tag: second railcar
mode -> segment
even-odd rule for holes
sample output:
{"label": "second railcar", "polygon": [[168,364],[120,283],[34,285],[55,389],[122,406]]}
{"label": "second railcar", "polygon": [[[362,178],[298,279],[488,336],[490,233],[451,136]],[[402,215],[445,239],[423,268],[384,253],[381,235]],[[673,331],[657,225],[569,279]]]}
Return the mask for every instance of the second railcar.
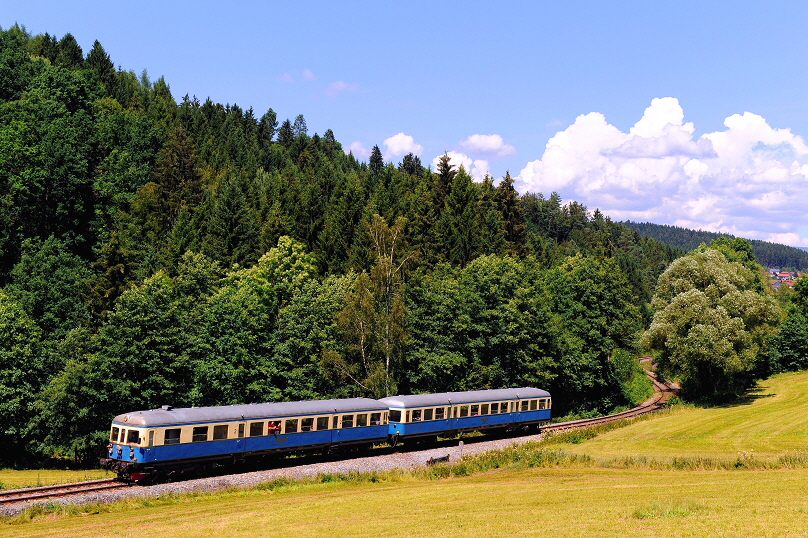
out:
{"label": "second railcar", "polygon": [[450,436],[458,432],[538,426],[551,418],[551,398],[549,392],[531,387],[395,396],[380,399],[389,409],[389,433],[394,443],[400,440],[439,435]]}

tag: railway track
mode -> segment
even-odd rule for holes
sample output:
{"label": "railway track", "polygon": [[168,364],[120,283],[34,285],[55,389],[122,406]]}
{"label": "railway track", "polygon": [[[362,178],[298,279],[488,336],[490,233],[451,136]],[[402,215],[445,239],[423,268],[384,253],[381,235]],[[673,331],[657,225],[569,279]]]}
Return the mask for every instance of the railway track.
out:
{"label": "railway track", "polygon": [[541,427],[541,432],[557,432],[575,429],[597,425],[617,420],[635,417],[640,415],[649,413],[660,409],[665,406],[666,402],[678,391],[678,387],[670,383],[666,384],[659,381],[655,373],[651,372],[646,372],[654,385],[654,392],[653,396],[638,406],[622,412],[602,417],[598,417],[545,425]]}
{"label": "railway track", "polygon": [[99,480],[30,488],[0,491],[0,505],[36,501],[46,501],[50,499],[67,497],[69,496],[121,489],[130,487],[130,485],[114,479]]}

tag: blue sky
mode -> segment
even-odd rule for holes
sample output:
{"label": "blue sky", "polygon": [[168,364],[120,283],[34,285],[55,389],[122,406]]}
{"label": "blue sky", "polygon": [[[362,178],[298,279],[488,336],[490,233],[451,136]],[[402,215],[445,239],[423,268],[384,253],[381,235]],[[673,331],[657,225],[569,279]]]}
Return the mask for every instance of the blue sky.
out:
{"label": "blue sky", "polygon": [[86,52],[98,38],[117,66],[167,79],[175,99],[187,94],[256,109],[258,116],[271,107],[283,118],[305,115],[310,133],[332,129],[340,142],[360,157],[377,143],[388,161],[399,162],[404,152],[414,150],[426,165],[446,150],[478,178],[488,170],[496,179],[509,170],[521,191],[556,192],[620,219],[644,220],[726,232],[808,247],[805,201],[808,190],[808,73],[807,4],[802,2],[473,2],[93,2],[0,1],[0,26],[6,28],[18,21],[32,33],[73,34]]}

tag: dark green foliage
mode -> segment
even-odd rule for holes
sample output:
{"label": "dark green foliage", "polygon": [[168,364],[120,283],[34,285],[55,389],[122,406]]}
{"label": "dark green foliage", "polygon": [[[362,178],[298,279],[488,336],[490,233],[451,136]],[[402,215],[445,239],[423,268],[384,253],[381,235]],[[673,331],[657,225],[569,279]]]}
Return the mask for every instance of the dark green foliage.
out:
{"label": "dark green foliage", "polygon": [[370,155],[368,167],[372,175],[380,173],[384,166],[383,157],[379,148],[378,145],[374,145]]}
{"label": "dark green foliage", "polygon": [[82,67],[84,62],[83,53],[75,38],[70,33],[66,33],[58,43],[58,52],[55,59],[55,64],[68,69],[78,69]]}
{"label": "dark green foliage", "polygon": [[802,370],[808,368],[808,278],[802,277],[795,282],[793,293],[789,294],[790,304],[787,309],[787,315],[780,327],[779,333],[769,340],[767,352],[768,363],[761,369],[763,374],[769,374],[778,372]]}
{"label": "dark green foliage", "polygon": [[28,423],[34,415],[33,410],[33,395],[36,395],[47,378],[48,370],[43,363],[43,357],[38,344],[41,333],[33,320],[29,317],[17,301],[0,289],[0,443],[4,447],[0,454],[0,459],[5,465],[25,458],[30,438],[27,434]]}
{"label": "dark green foliage", "polygon": [[37,238],[23,240],[21,258],[11,271],[11,282],[5,290],[16,299],[31,318],[38,320],[38,324],[47,339],[60,340],[71,330],[88,324],[90,320],[89,311],[85,305],[89,290],[86,284],[90,277],[89,264],[68,250],[67,245],[52,236],[43,242]]}

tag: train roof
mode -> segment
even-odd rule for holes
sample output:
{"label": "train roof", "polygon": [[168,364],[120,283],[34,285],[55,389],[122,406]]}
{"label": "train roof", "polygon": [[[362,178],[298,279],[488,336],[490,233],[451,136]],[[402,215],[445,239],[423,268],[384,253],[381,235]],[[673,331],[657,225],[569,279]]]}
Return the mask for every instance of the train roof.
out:
{"label": "train roof", "polygon": [[521,388],[497,389],[457,392],[451,392],[432,394],[402,395],[383,398],[379,400],[390,407],[403,408],[451,405],[480,402],[533,398],[549,398],[550,394],[545,390],[529,387]]}
{"label": "train roof", "polygon": [[136,411],[119,415],[113,419],[113,423],[137,427],[158,427],[168,425],[235,421],[300,416],[305,416],[366,411],[384,411],[388,409],[386,405],[376,400],[365,398],[352,398],[350,399],[340,399],[252,404],[190,408],[173,408],[166,406],[160,409]]}

